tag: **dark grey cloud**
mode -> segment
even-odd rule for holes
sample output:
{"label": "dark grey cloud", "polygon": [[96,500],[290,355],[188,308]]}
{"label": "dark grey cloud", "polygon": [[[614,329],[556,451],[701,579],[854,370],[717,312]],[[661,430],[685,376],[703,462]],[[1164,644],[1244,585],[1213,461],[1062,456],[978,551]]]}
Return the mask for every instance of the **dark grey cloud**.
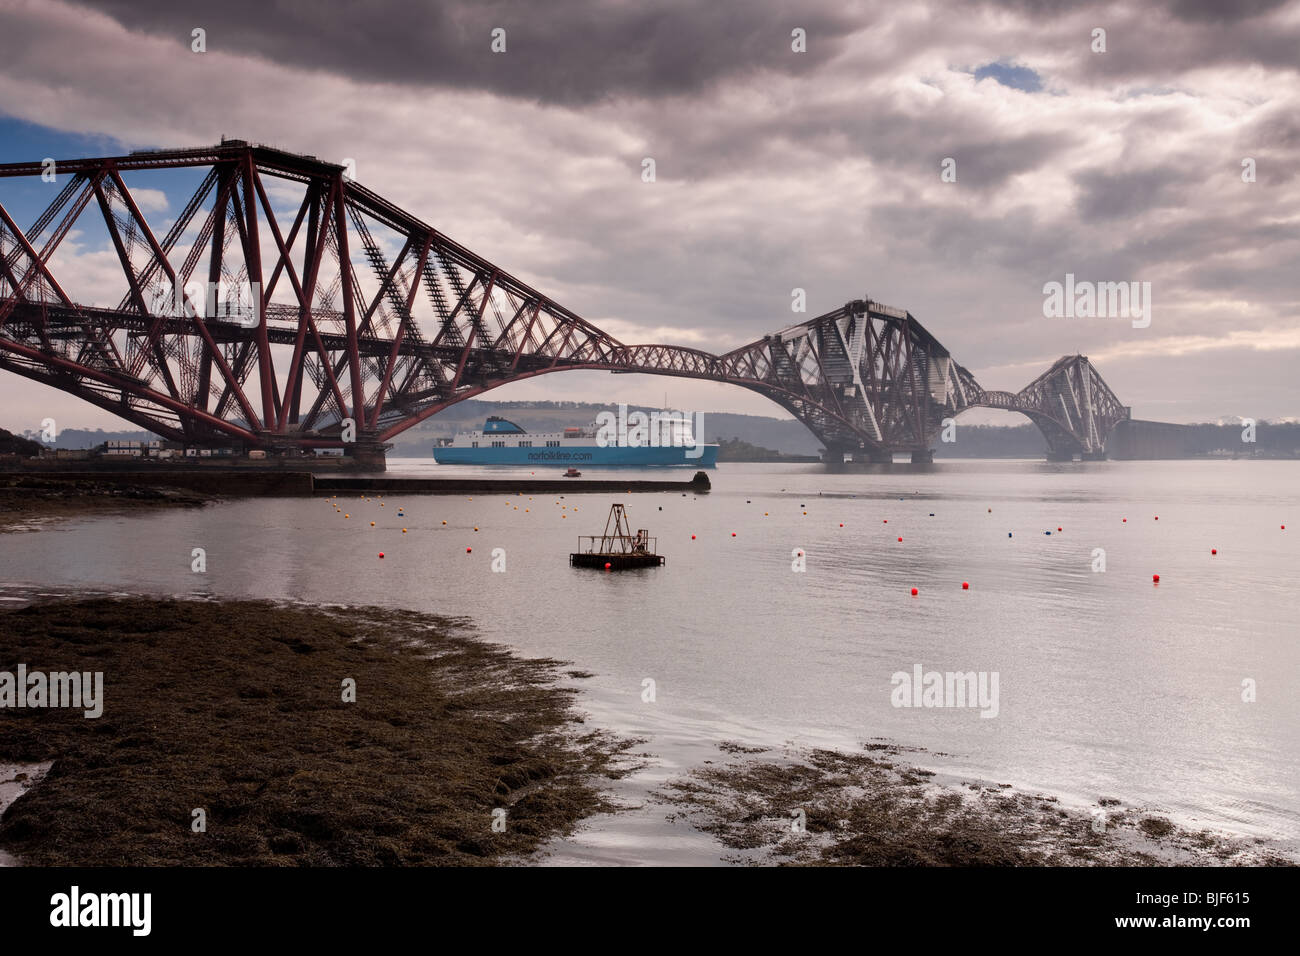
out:
{"label": "dark grey cloud", "polygon": [[[1133,8],[1149,16],[1170,16],[1189,22],[1224,22],[1248,20],[1265,13],[1284,8],[1291,0],[1141,0]],[[1038,17],[1051,17],[1081,10],[1097,13],[1113,12],[1117,5],[1103,0],[1065,5],[1058,0],[970,0],[970,6],[1005,9]]]}
{"label": "dark grey cloud", "polygon": [[1074,177],[1081,191],[1076,206],[1081,219],[1087,222],[1134,218],[1151,209],[1179,205],[1186,193],[1182,187],[1187,173],[1187,165],[1167,164],[1159,166],[1134,170],[1094,169],[1084,170]]}
{"label": "dark grey cloud", "polygon": [[[768,173],[808,174],[818,164],[833,163],[840,159],[865,160],[888,171],[895,182],[937,181],[943,158],[956,159],[958,180],[965,188],[986,191],[1000,188],[1011,178],[1048,165],[1085,144],[1085,134],[1059,130],[1003,132],[990,126],[987,117],[967,114],[959,106],[942,104],[923,113],[905,113],[887,99],[864,93],[857,99],[825,101],[812,98],[789,107],[710,118],[706,123],[689,109],[676,113],[648,108],[637,117],[647,130],[647,148],[660,164],[660,175],[693,179],[720,175],[744,166]],[[629,163],[639,163],[640,155],[628,157]]]}
{"label": "dark grey cloud", "polygon": [[[657,98],[695,93],[722,79],[767,71],[792,75],[808,74],[842,50],[848,34],[871,23],[828,0],[799,4],[768,0],[726,3],[667,0],[637,2],[572,0],[423,0],[370,0],[364,3],[268,2],[264,0],[227,0],[190,3],[167,0],[81,0],[133,30],[171,36],[188,46],[193,28],[205,28],[209,51],[229,51],[360,79],[491,92],[552,103],[581,104],[612,97]],[[791,32],[796,26],[807,31],[807,53],[793,54]],[[490,52],[493,29],[506,30],[506,53]]]}
{"label": "dark grey cloud", "polygon": [[1288,0],[1173,0],[1169,8],[1180,19],[1192,22],[1224,22],[1248,20],[1263,14],[1285,7]]}

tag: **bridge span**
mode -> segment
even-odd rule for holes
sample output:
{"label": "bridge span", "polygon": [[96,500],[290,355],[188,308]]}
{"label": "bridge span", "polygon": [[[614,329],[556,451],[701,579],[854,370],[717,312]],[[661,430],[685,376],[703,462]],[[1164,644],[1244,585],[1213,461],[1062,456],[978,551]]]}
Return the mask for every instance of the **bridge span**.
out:
{"label": "bridge span", "polygon": [[[0,182],[0,368],[68,392],[167,438],[198,445],[242,445],[273,450],[340,448],[351,454],[381,455],[384,442],[453,404],[518,379],[579,368],[724,381],[763,394],[801,420],[835,455],[882,462],[901,452],[926,462],[945,421],[977,405],[1021,412],[1043,431],[1051,459],[1104,458],[1108,434],[1130,415],[1084,355],[1064,356],[1019,392],[987,391],[910,312],[864,298],[721,355],[664,344],[626,345],[350,178],[342,165],[241,141],[225,141],[213,147],[137,152],[122,156],[0,165],[0,180],[42,184],[51,199],[25,230],[11,214]],[[73,300],[65,253],[71,235],[106,237],[120,272],[87,303]],[[163,232],[150,224],[126,179],[156,177],[163,170],[188,170],[195,189]]]}

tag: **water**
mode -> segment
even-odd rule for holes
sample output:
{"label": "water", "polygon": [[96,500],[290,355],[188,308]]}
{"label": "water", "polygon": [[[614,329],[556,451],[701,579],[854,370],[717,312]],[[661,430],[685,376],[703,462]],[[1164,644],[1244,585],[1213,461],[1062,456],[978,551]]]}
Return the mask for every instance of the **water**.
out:
{"label": "water", "polygon": [[[1290,463],[1214,461],[1142,463],[961,462],[890,473],[828,473],[817,465],[723,465],[710,495],[429,496],[339,497],[348,520],[323,500],[260,499],[187,510],[80,519],[0,538],[0,576],[10,597],[24,586],[374,604],[473,617],[480,634],[529,654],[562,658],[595,676],[576,682],[593,725],[647,737],[651,765],[615,789],[641,811],[597,818],[575,838],[554,844],[554,862],[716,862],[720,848],[645,800],[657,783],[719,755],[718,741],[856,747],[874,738],[925,749],[914,760],[933,769],[1055,794],[1074,806],[1110,796],[1190,823],[1300,846],[1300,702],[1296,582],[1300,572],[1300,472]],[[976,710],[892,707],[890,675],[917,664],[928,670],[998,672],[999,714],[988,720]],[[600,532],[612,501],[625,502],[633,524],[657,537],[666,567],[616,575],[568,567],[578,535]],[[438,474],[431,461],[394,461],[389,474]],[[191,572],[191,548],[206,549],[207,573]],[[491,572],[494,548],[504,549],[506,572]],[[1241,700],[1246,679],[1257,682],[1257,701]],[[806,552],[807,571],[792,572],[795,550]],[[1105,573],[1093,572],[1098,547],[1105,551]],[[642,700],[645,680],[654,680],[655,701]]]}

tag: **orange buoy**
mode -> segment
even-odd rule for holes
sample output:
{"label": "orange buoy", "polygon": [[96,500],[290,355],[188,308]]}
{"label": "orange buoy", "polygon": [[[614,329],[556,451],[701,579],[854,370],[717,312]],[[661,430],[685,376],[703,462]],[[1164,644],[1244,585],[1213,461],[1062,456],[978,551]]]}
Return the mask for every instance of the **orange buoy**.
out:
{"label": "orange buoy", "polygon": [[911,595],[913,596],[917,596],[918,594],[918,589],[914,587],[914,588],[911,589]]}
{"label": "orange buoy", "polygon": [[478,529],[477,527],[473,530],[477,531]]}
{"label": "orange buoy", "polygon": [[962,589],[965,590],[969,590],[969,583],[964,581],[963,583],[962,581]]}
{"label": "orange buoy", "polygon": [[402,531],[403,535],[407,533],[407,529],[403,527]]}
{"label": "orange buoy", "polygon": [[344,516],[346,518],[350,518],[350,515],[345,513]]}
{"label": "orange buoy", "polygon": [[443,520],[441,524],[445,526],[447,524],[446,520]]}
{"label": "orange buoy", "polygon": [[370,522],[370,526],[373,527],[375,526],[375,522],[371,521],[373,522]]}

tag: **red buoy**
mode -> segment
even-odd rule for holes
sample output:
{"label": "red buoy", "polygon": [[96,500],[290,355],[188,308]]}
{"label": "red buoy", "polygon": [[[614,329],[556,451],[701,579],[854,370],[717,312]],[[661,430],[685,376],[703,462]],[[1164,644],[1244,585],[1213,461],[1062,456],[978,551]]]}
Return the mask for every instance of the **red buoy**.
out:
{"label": "red buoy", "polygon": [[1057,531],[1060,532],[1063,530],[1059,525]]}
{"label": "red buoy", "polygon": [[472,548],[468,547],[466,548],[467,553],[472,553]]}
{"label": "red buoy", "polygon": [[377,557],[381,559],[385,557],[383,552],[379,552]]}
{"label": "red buoy", "polygon": [[1127,520],[1128,519],[1124,518],[1122,520],[1125,524]]}
{"label": "red buoy", "polygon": [[732,537],[735,537],[737,533],[733,532],[731,534]]}
{"label": "red buoy", "polygon": [[901,543],[903,540],[903,538],[898,536],[897,541]]}
{"label": "red buoy", "polygon": [[1160,579],[1160,574],[1153,574],[1152,579],[1154,583],[1159,583]]}
{"label": "red buoy", "polygon": [[604,566],[605,570],[610,571],[612,566],[611,563],[607,562],[606,562]]}
{"label": "red buoy", "polygon": [[911,595],[913,596],[917,596],[918,594],[918,589],[914,587],[914,588],[911,589]]}
{"label": "red buoy", "polygon": [[1159,520],[1158,516],[1154,516],[1154,520],[1158,521]]}
{"label": "red buoy", "polygon": [[844,527],[844,524],[840,522],[839,527]]}
{"label": "red buoy", "polygon": [[1217,549],[1211,549],[1211,554],[1213,555],[1217,555]]}
{"label": "red buoy", "polygon": [[962,589],[965,590],[969,590],[969,583],[967,582],[963,582],[962,585]]}
{"label": "red buoy", "polygon": [[692,541],[696,539],[696,535],[692,533],[691,537]]}

